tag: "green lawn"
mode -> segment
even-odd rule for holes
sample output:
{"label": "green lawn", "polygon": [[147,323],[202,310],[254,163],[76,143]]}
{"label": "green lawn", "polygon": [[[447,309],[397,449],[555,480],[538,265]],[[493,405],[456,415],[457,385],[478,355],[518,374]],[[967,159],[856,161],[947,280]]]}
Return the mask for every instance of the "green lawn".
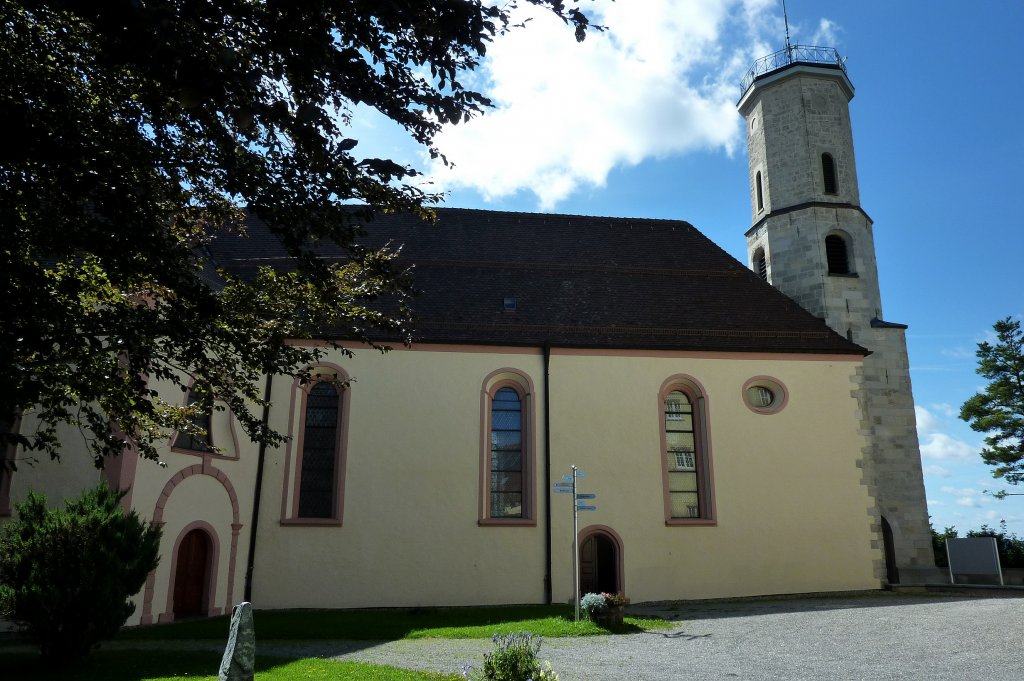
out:
{"label": "green lawn", "polygon": [[[657,619],[627,617],[623,627],[610,632],[588,621],[574,622],[571,606],[508,606],[502,607],[447,608],[404,610],[255,611],[254,616],[257,642],[276,640],[394,640],[406,638],[489,638],[495,634],[529,631],[544,637],[584,636],[635,632],[672,627],[673,623]],[[118,635],[118,641],[179,641],[181,650],[98,650],[69,670],[55,671],[41,668],[36,653],[4,651],[13,641],[0,645],[0,679],[52,681],[140,681],[215,680],[222,653],[189,649],[188,641],[211,640],[226,642],[229,618],[223,617],[161,625],[127,628]],[[260,656],[257,660],[257,679],[264,681],[456,681],[462,677],[418,672],[370,664],[331,661],[311,658],[294,661]]]}
{"label": "green lawn", "polygon": [[[5,680],[64,681],[216,681],[221,657],[221,653],[198,651],[109,651],[99,650],[69,670],[49,670],[39,666],[38,655],[26,653],[0,653],[0,669]],[[335,662],[319,659],[285,660],[275,658],[257,657],[256,678],[263,681],[457,681],[461,676],[417,672],[379,665],[351,662]]]}
{"label": "green lawn", "polygon": [[[573,610],[568,606],[516,606],[398,610],[255,611],[254,618],[257,640],[391,640],[417,638],[489,638],[496,633],[502,634],[523,631],[546,637],[586,636],[614,633],[630,633],[671,627],[672,623],[660,619],[627,617],[622,629],[610,631],[585,620],[577,623],[573,619]],[[118,640],[175,640],[226,639],[229,621],[227,616],[187,622],[123,629]]]}

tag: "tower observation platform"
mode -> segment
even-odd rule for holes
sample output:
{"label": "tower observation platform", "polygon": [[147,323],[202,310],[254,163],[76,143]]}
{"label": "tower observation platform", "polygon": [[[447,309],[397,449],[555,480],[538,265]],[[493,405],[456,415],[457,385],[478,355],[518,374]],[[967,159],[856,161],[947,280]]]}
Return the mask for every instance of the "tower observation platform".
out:
{"label": "tower observation platform", "polygon": [[829,47],[802,45],[786,45],[788,46],[755,61],[745,74],[741,82],[741,95],[746,93],[752,84],[758,79],[769,76],[794,64],[805,64],[838,69],[846,74],[845,58],[841,58],[836,48]]}

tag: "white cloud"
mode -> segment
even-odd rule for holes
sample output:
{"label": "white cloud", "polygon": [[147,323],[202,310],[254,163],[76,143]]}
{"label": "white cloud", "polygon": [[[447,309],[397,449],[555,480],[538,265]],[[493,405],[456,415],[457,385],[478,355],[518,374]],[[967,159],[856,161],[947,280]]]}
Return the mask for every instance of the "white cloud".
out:
{"label": "white cloud", "polygon": [[953,474],[949,470],[941,466],[935,465],[928,465],[923,467],[924,474],[930,477],[949,478]]}
{"label": "white cloud", "polygon": [[940,350],[940,355],[953,359],[967,359],[972,360],[976,359],[976,350],[962,347],[955,347],[951,348],[945,348]]}
{"label": "white cloud", "polygon": [[980,449],[976,446],[955,438],[944,432],[942,423],[933,411],[937,411],[948,417],[954,417],[953,408],[949,405],[932,405],[932,411],[919,405],[915,407],[918,434],[922,458],[934,460],[970,460],[976,458]]}
{"label": "white cloud", "polygon": [[596,21],[609,27],[606,33],[593,32],[579,45],[563,24],[548,13],[532,8],[522,10],[533,16],[527,28],[494,39],[473,81],[492,99],[496,108],[466,123],[445,128],[435,142],[455,167],[432,163],[429,174],[435,185],[443,189],[472,188],[489,201],[523,191],[534,193],[541,208],[549,209],[581,186],[601,187],[613,167],[639,164],[643,160],[708,149],[733,153],[740,147],[742,126],[735,109],[739,79],[752,60],[777,48],[761,38],[761,31],[774,28],[776,3],[760,0],[647,0],[642,3],[595,1],[591,6]]}
{"label": "white cloud", "polygon": [[957,505],[972,508],[976,508],[982,506],[983,495],[983,491],[972,488],[958,488],[950,486],[943,486],[940,491],[955,497],[954,501]]}
{"label": "white cloud", "polygon": [[816,30],[811,36],[809,40],[811,45],[824,46],[834,46],[837,42],[837,32],[842,29],[835,23],[825,18],[820,19]]}
{"label": "white cloud", "polygon": [[976,447],[943,433],[932,433],[921,440],[921,453],[923,458],[935,460],[968,460],[976,457],[979,451]]}

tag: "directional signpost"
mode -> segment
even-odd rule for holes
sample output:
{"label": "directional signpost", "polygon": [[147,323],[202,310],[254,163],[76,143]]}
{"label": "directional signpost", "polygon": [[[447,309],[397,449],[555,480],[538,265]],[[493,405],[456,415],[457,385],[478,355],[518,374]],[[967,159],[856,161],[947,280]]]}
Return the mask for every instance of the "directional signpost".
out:
{"label": "directional signpost", "polygon": [[596,511],[597,505],[585,503],[596,498],[596,494],[590,493],[577,493],[577,479],[585,477],[585,473],[573,465],[571,474],[563,476],[562,481],[553,483],[553,493],[573,493],[573,560],[575,616],[576,622],[580,620],[579,577],[579,569],[578,562],[579,550],[578,527],[578,512],[583,511]]}

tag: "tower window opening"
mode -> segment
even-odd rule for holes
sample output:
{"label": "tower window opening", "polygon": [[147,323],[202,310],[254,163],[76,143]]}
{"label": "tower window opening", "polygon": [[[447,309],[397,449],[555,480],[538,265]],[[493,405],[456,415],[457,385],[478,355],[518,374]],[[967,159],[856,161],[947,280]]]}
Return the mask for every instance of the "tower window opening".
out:
{"label": "tower window opening", "polygon": [[825,243],[826,257],[829,274],[840,274],[844,275],[850,273],[847,245],[845,241],[841,236],[835,235],[826,236]]}
{"label": "tower window opening", "polygon": [[759,170],[756,174],[755,182],[756,186],[756,197],[757,211],[759,212],[763,210],[763,198],[762,185],[761,174]]}
{"label": "tower window opening", "polygon": [[763,249],[758,249],[754,257],[754,269],[761,278],[766,281],[768,280],[768,272],[766,255]]}
{"label": "tower window opening", "polygon": [[837,194],[837,183],[835,162],[830,153],[823,153],[821,157],[824,188],[824,193],[833,195]]}

